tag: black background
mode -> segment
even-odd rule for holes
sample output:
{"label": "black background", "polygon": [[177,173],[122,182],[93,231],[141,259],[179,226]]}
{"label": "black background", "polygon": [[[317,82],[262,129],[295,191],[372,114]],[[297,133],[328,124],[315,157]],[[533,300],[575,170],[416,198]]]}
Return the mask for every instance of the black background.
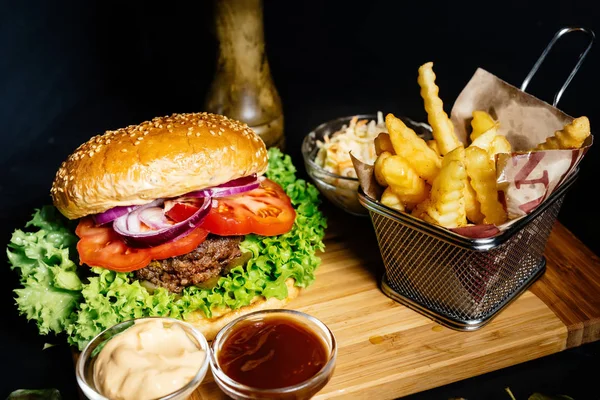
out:
{"label": "black background", "polygon": [[[0,184],[2,240],[6,244],[13,229],[24,224],[33,208],[49,202],[49,188],[58,165],[75,147],[95,134],[173,112],[201,111],[207,89],[213,75],[217,45],[211,30],[212,10],[210,2],[76,1],[38,2],[3,1],[0,11],[0,119],[3,123],[0,139]],[[283,101],[287,148],[303,175],[299,146],[304,135],[319,123],[338,116],[380,111],[426,120],[416,80],[419,65],[432,60],[446,111],[478,66],[484,68],[518,87],[553,34],[563,26],[582,26],[600,32],[599,6],[593,1],[434,2],[430,1],[264,1],[265,39],[273,78]],[[68,350],[64,344],[42,351],[43,343],[64,343],[64,338],[38,338],[35,327],[17,315],[11,291],[17,284],[15,275],[5,266],[2,270],[2,355],[10,373],[2,372],[0,397],[17,388],[58,387],[66,398],[75,397],[75,382]],[[593,391],[595,383],[587,379],[593,365],[598,365],[598,345],[592,345],[414,397],[422,399],[461,396],[476,398],[508,398],[502,387],[513,385],[522,399],[533,391],[569,392],[573,396]],[[584,159],[578,181],[565,200],[559,219],[598,255],[600,246],[595,230],[600,212],[594,193],[598,163],[597,150],[593,147]],[[550,102],[585,46],[585,37],[575,32],[558,43],[527,91]],[[600,50],[594,47],[558,106],[572,116],[588,115],[593,131],[598,115],[598,70],[600,66]]]}

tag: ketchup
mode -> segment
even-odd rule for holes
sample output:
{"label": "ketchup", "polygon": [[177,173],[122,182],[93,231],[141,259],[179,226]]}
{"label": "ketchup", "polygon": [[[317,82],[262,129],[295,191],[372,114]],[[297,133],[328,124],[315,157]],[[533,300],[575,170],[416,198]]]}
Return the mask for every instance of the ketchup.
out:
{"label": "ketchup", "polygon": [[246,321],[237,325],[224,342],[218,355],[218,362],[224,373],[239,383],[249,386],[262,389],[276,389],[296,385],[309,379],[315,375],[326,365],[329,355],[325,344],[320,337],[309,328],[290,318],[279,316],[271,316],[259,321]]}

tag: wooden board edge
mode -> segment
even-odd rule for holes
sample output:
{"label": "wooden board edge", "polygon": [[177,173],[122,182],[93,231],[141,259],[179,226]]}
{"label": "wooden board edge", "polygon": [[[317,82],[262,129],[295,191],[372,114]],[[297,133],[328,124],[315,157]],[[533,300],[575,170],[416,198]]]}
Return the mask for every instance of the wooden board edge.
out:
{"label": "wooden board edge", "polygon": [[[567,348],[573,348],[588,343],[600,340],[600,301],[593,299],[600,299],[600,258],[594,253],[566,227],[557,221],[554,226],[547,244],[545,254],[547,261],[547,268],[545,274],[530,287],[530,291],[547,305],[552,312],[564,323],[568,330]],[[577,284],[583,280],[584,284]]]}

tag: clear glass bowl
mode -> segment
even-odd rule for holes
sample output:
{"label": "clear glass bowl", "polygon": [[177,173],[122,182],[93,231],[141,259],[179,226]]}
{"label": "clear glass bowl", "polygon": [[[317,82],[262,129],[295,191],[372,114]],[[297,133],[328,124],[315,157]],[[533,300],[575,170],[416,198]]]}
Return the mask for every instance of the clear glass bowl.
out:
{"label": "clear glass bowl", "polygon": [[109,400],[98,391],[94,382],[93,375],[94,366],[96,358],[95,350],[106,341],[130,327],[138,320],[157,319],[163,321],[163,326],[168,327],[175,325],[182,327],[189,337],[198,347],[206,352],[206,356],[202,365],[192,380],[187,384],[178,390],[165,396],[155,399],[147,399],[150,400],[182,400],[187,399],[203,380],[207,372],[209,366],[210,350],[207,340],[201,333],[190,324],[183,321],[171,318],[159,317],[148,317],[144,318],[134,319],[119,323],[105,330],[92,339],[86,346],[79,356],[76,367],[76,379],[81,389],[86,397],[91,400]]}
{"label": "clear glass bowl", "polygon": [[[231,322],[220,330],[212,344],[212,350],[210,358],[211,369],[215,381],[222,391],[230,397],[237,400],[248,399],[272,399],[285,400],[290,399],[298,400],[309,399],[321,390],[329,381],[334,371],[337,354],[337,344],[333,334],[326,325],[314,317],[299,311],[280,309],[258,311],[242,316]],[[259,321],[272,316],[284,316],[304,325],[310,329],[320,337],[325,345],[329,354],[328,360],[324,367],[315,375],[309,379],[296,385],[275,389],[263,389],[251,387],[237,382],[224,373],[219,364],[218,358],[219,352],[223,344],[234,330],[236,325],[247,321]]]}
{"label": "clear glass bowl", "polygon": [[[345,125],[349,125],[352,118],[357,117],[358,119],[377,120],[377,114],[360,114],[337,118],[326,122],[318,126],[305,137],[302,143],[301,150],[307,172],[312,181],[322,194],[336,206],[353,215],[360,216],[368,216],[368,211],[359,203],[357,194],[358,192],[359,182],[357,178],[350,177],[346,177],[329,172],[316,164],[315,160],[318,150],[317,141],[322,141],[326,134],[330,136],[341,129]],[[411,128],[419,135],[427,139],[431,138],[431,129],[428,124],[416,122],[406,117],[399,117],[407,126]]]}

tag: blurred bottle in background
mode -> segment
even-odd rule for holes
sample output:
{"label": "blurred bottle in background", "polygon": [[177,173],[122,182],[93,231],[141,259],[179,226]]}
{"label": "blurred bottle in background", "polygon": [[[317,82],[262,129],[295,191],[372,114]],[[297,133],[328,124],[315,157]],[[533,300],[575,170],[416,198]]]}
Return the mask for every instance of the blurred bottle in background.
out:
{"label": "blurred bottle in background", "polygon": [[205,104],[205,110],[245,122],[262,138],[267,147],[278,147],[283,150],[285,146],[283,112],[280,98],[272,78],[265,50],[263,18],[263,0],[215,0],[215,31],[219,44],[216,71]]}

